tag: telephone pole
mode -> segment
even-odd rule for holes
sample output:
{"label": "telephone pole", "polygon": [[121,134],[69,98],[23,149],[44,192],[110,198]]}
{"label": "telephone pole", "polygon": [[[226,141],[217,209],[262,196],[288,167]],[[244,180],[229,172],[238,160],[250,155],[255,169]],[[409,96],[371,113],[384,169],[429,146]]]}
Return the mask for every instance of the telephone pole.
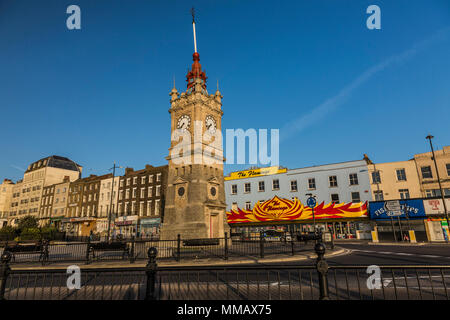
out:
{"label": "telephone pole", "polygon": [[116,166],[115,160],[114,163],[113,167],[108,170],[113,170],[113,173],[111,187],[111,193],[109,210],[108,217],[108,224],[107,241],[110,241],[110,236],[111,222],[112,208],[114,189],[114,185],[115,171],[116,167],[118,169],[123,167],[119,166]]}
{"label": "telephone pole", "polygon": [[[431,135],[429,135],[425,138],[429,140],[430,145],[435,166],[436,173],[439,187],[443,203],[445,214],[447,222],[447,230],[450,230],[449,218],[448,215],[444,192],[442,188],[441,182],[440,178],[437,164],[433,146],[432,141],[432,139],[435,137]],[[447,243],[449,240],[449,234],[447,234]]]}

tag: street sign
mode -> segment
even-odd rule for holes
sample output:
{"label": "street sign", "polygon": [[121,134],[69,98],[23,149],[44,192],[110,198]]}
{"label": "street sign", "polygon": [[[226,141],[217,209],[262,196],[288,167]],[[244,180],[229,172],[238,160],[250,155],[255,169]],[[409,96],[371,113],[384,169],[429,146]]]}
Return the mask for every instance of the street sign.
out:
{"label": "street sign", "polygon": [[392,200],[394,201],[386,201],[385,204],[385,208],[389,216],[398,216],[402,215],[401,204],[400,206],[400,201],[396,200]]}
{"label": "street sign", "polygon": [[308,207],[313,208],[316,206],[316,199],[314,197],[310,197],[307,199],[307,203]]}

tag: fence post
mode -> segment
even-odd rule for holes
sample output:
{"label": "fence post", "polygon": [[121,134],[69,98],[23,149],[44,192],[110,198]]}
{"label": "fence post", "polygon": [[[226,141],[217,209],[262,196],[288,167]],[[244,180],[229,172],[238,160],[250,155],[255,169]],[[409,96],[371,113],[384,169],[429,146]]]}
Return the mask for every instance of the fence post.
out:
{"label": "fence post", "polygon": [[260,257],[263,258],[264,258],[264,239],[263,232],[260,232]]}
{"label": "fence post", "polygon": [[89,264],[90,262],[90,238],[87,239],[86,255],[86,264]]}
{"label": "fence post", "polygon": [[331,233],[331,250],[334,250],[334,233]]}
{"label": "fence post", "polygon": [[155,289],[156,276],[157,264],[156,262],[157,250],[155,247],[151,247],[148,251],[148,257],[149,259],[146,268],[147,283],[146,287],[146,291],[145,300],[156,300]]}
{"label": "fence post", "polygon": [[6,282],[9,275],[10,271],[9,263],[11,259],[11,253],[7,251],[6,251],[2,254],[1,258],[0,271],[0,300],[5,300],[5,296]]}
{"label": "fence post", "polygon": [[180,257],[181,245],[181,237],[179,233],[177,236],[177,252],[176,261],[180,261]]}
{"label": "fence post", "polygon": [[327,273],[328,271],[328,265],[324,257],[324,256],[326,249],[325,245],[323,244],[321,240],[319,240],[315,246],[315,251],[318,257],[317,258],[316,263],[316,267],[318,274],[319,282],[320,296],[319,300],[329,300],[328,293],[329,290],[328,285]]}
{"label": "fence post", "polygon": [[48,262],[49,258],[49,242],[48,240],[44,240],[43,242],[42,261],[42,266],[46,265],[45,264],[45,262]]}
{"label": "fence post", "polygon": [[135,261],[135,238],[136,237],[132,236],[131,243],[131,247],[130,258],[129,256],[130,260],[130,263],[134,263]]}
{"label": "fence post", "polygon": [[229,233],[225,232],[225,237],[224,241],[225,239],[224,254],[225,255],[224,258],[226,260],[228,260],[228,234]]}

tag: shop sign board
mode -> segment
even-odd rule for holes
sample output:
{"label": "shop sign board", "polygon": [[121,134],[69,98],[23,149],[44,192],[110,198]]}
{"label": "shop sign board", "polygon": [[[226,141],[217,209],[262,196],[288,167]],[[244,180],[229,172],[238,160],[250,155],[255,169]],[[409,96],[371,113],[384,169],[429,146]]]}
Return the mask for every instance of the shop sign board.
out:
{"label": "shop sign board", "polygon": [[[443,199],[424,199],[423,201],[426,215],[440,215],[445,214],[444,210],[444,206],[442,200]],[[450,213],[450,199],[445,199],[446,203],[447,209]]]}
{"label": "shop sign board", "polygon": [[227,213],[227,220],[229,224],[234,223],[250,223],[281,222],[285,223],[309,220],[313,220],[313,209],[315,220],[326,219],[367,219],[368,216],[367,203],[357,202],[359,203],[330,203],[326,204],[323,202],[319,204],[311,202],[309,203],[313,208],[306,206],[297,199],[291,200],[275,196],[271,199],[263,202],[258,201],[252,209],[244,209],[236,208]]}
{"label": "shop sign board", "polygon": [[133,216],[122,216],[116,219],[115,224],[118,226],[123,226],[132,225],[137,223],[138,217],[137,215]]}
{"label": "shop sign board", "polygon": [[390,220],[391,218],[398,219],[396,218],[405,219],[422,219],[426,218],[423,200],[419,199],[410,199],[406,200],[399,200],[400,207],[400,211],[398,210],[398,206],[391,201],[375,201],[369,203],[369,211],[371,220]]}
{"label": "shop sign board", "polygon": [[143,225],[155,225],[160,224],[161,220],[160,218],[148,218],[144,219],[141,219],[140,224]]}

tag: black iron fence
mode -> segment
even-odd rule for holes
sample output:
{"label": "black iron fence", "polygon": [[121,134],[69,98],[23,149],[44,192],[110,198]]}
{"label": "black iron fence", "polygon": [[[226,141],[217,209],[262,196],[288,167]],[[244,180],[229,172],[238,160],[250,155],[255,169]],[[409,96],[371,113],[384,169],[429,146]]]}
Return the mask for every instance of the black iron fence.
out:
{"label": "black iron fence", "polygon": [[449,300],[448,288],[450,284],[450,266],[379,266],[380,273],[375,279],[366,266],[328,266],[323,256],[324,249],[320,244],[315,247],[318,257],[315,265],[303,266],[254,266],[158,267],[156,262],[157,248],[149,248],[148,253],[149,259],[146,267],[108,268],[97,268],[79,269],[79,288],[73,288],[72,274],[65,269],[19,270],[11,270],[9,263],[12,256],[8,253],[3,254],[0,269],[0,299],[15,300],[139,300],[143,299],[154,300],[305,300],[323,299],[344,300],[405,300]]}
{"label": "black iron fence", "polygon": [[103,261],[126,260],[132,263],[138,260],[146,260],[148,248],[155,247],[158,252],[158,259],[181,261],[187,259],[195,259],[216,258],[225,260],[238,257],[256,257],[263,258],[267,256],[280,254],[293,255],[306,252],[310,250],[303,242],[298,242],[294,238],[289,241],[283,239],[270,241],[261,236],[257,238],[249,238],[245,240],[237,239],[230,239],[226,234],[224,238],[208,239],[182,239],[179,235],[176,240],[169,240],[132,238],[127,240],[108,242],[88,239],[82,242],[30,242],[21,244],[6,242],[0,248],[0,252],[9,251],[12,255],[12,263],[34,263],[39,262],[46,264],[60,262],[81,262],[90,263],[94,261]]}

